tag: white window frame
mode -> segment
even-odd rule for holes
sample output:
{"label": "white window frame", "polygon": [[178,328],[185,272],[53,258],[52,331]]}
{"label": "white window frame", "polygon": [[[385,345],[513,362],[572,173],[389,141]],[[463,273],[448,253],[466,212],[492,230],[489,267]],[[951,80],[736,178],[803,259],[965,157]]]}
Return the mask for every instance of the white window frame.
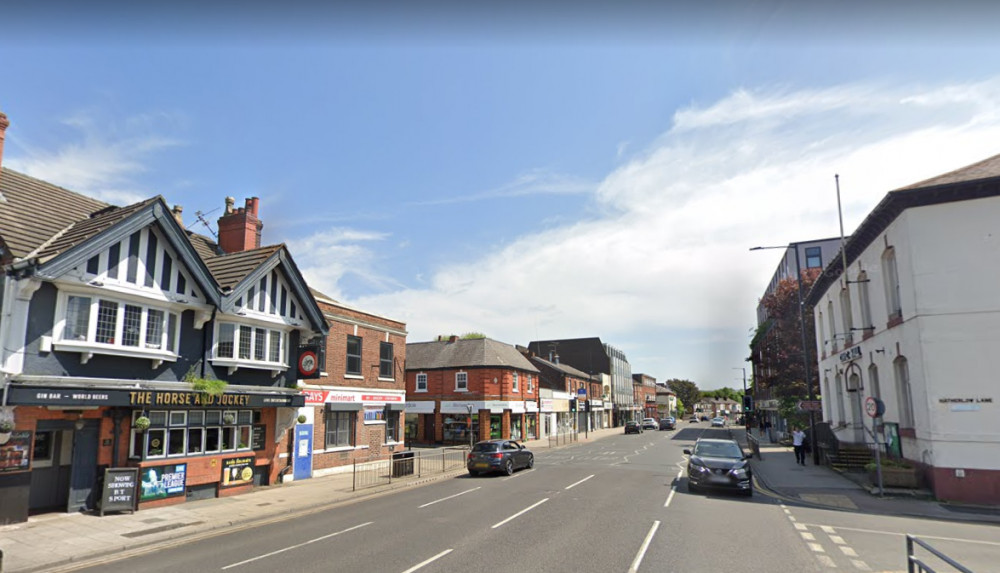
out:
{"label": "white window frame", "polygon": [[900,288],[896,252],[894,247],[888,247],[882,255],[883,274],[885,278],[885,284],[884,282],[887,309],[889,320],[901,318],[902,314]]}
{"label": "white window frame", "polygon": [[[247,322],[225,319],[215,321],[213,343],[211,351],[213,365],[228,367],[230,375],[240,368],[264,370],[270,370],[274,376],[288,369],[287,356],[288,332],[271,323]],[[219,356],[220,333],[223,326],[233,326],[233,357]],[[248,351],[249,358],[240,358],[242,341],[240,335],[241,327],[249,328],[250,336]],[[271,350],[271,342],[275,333],[278,335],[279,355],[284,360],[276,362],[270,360]],[[255,346],[257,338],[262,333],[265,338],[264,349],[264,360],[256,360],[255,355]]]}
{"label": "white window frame", "polygon": [[[161,305],[151,301],[122,296],[113,296],[119,293],[75,290],[60,288],[54,313],[55,321],[53,328],[53,348],[57,351],[81,353],[81,362],[86,363],[94,354],[111,355],[149,359],[154,361],[153,368],[158,367],[161,362],[175,362],[179,354],[167,348],[180,348],[180,321],[183,310],[173,305]],[[65,338],[67,330],[67,316],[70,296],[89,299],[89,309],[86,335],[83,340],[77,340]],[[99,309],[101,301],[117,304],[114,338],[112,343],[97,342],[97,332]],[[126,305],[140,308],[139,340],[137,346],[127,346],[122,343],[124,331],[124,318]],[[150,310],[162,312],[162,326],[160,330],[159,348],[147,348],[148,319]],[[171,338],[169,328],[171,317],[173,317],[177,326]]]}
{"label": "white window frame", "polygon": [[415,392],[428,392],[428,378],[426,373],[419,373],[416,375],[415,386]]}
{"label": "white window frame", "polygon": [[468,392],[468,376],[467,372],[463,371],[458,371],[455,376],[455,392]]}
{"label": "white window frame", "polygon": [[519,375],[516,371],[512,373],[512,393],[520,393]]}

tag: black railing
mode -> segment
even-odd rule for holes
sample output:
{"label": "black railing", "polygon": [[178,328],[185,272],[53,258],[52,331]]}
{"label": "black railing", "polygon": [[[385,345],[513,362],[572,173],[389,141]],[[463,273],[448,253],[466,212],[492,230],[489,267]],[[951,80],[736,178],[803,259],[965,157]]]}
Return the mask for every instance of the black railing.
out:
{"label": "black railing", "polygon": [[915,555],[914,549],[914,545],[918,545],[955,569],[961,573],[972,573],[971,570],[961,565],[923,541],[907,533],[906,538],[906,548],[908,573],[936,573],[936,571]]}

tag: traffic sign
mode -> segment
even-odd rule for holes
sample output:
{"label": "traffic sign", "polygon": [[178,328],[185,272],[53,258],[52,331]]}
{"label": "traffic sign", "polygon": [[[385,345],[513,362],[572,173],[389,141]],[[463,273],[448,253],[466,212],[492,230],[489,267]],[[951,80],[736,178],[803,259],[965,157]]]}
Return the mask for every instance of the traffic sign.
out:
{"label": "traffic sign", "polygon": [[578,395],[583,396],[584,396],[588,393],[587,392],[586,388],[582,387],[580,387],[577,391]]}
{"label": "traffic sign", "polygon": [[822,411],[822,404],[821,400],[802,400],[797,403],[797,409],[803,411]]}
{"label": "traffic sign", "polygon": [[866,412],[869,417],[874,418],[884,415],[885,410],[885,406],[884,402],[877,398],[869,396],[871,397],[866,398],[865,405]]}

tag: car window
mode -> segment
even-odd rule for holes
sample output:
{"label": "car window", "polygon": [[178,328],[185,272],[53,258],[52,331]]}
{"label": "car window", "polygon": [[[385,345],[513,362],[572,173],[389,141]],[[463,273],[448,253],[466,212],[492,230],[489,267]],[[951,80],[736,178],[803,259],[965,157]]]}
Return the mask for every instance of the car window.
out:
{"label": "car window", "polygon": [[509,451],[516,450],[518,449],[516,443],[512,442],[505,442],[504,445],[504,450]]}
{"label": "car window", "polygon": [[700,456],[713,457],[739,458],[743,457],[742,451],[736,443],[727,443],[703,442],[696,444],[694,455]]}
{"label": "car window", "polygon": [[494,443],[479,443],[474,446],[473,450],[477,452],[494,452],[498,450],[498,445]]}

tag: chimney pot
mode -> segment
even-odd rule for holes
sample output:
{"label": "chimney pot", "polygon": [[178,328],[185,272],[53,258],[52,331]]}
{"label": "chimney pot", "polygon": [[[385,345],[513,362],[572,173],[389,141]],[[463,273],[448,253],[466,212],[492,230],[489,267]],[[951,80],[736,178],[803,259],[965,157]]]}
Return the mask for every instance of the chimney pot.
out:
{"label": "chimney pot", "polygon": [[233,214],[233,207],[235,203],[235,197],[225,197],[225,214]]}
{"label": "chimney pot", "polygon": [[179,225],[184,228],[183,218],[182,217],[183,207],[180,205],[174,205],[172,209],[172,213],[174,218]]}
{"label": "chimney pot", "polygon": [[449,343],[453,343],[457,341],[458,340],[458,336],[457,335],[453,335],[449,337]]}

